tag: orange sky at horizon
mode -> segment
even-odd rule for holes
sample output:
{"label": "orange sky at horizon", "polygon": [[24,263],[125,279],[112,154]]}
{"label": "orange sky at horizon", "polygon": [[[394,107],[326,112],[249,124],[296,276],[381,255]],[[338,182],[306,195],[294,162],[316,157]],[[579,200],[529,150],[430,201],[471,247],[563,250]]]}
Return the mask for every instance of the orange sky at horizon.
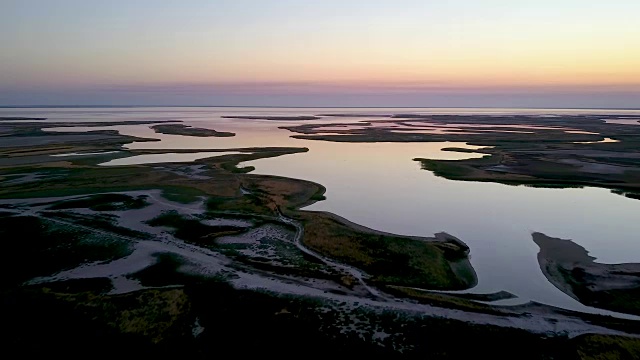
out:
{"label": "orange sky at horizon", "polygon": [[0,30],[8,36],[1,56],[0,89],[9,94],[40,90],[55,91],[128,88],[149,91],[206,91],[211,87],[242,92],[254,87],[255,92],[332,92],[499,91],[569,91],[574,92],[607,91],[640,92],[640,1],[622,0],[601,1],[541,0],[534,3],[494,0],[437,2],[413,0],[360,2],[331,0],[311,3],[288,0],[270,1],[228,0],[155,3],[150,0],[130,2],[118,0],[110,3],[63,0],[56,6],[31,0],[9,0],[8,12],[0,16]]}

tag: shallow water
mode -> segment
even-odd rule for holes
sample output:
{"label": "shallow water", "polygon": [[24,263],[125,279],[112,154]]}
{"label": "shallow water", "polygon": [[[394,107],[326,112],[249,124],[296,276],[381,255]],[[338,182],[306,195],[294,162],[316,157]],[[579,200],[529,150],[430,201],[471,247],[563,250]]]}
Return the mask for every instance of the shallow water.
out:
{"label": "shallow water", "polygon": [[[103,121],[144,120],[183,120],[189,125],[237,133],[236,137],[220,138],[201,138],[159,134],[144,125],[112,127],[124,134],[161,139],[161,142],[139,142],[127,146],[133,149],[228,149],[262,146],[292,146],[309,148],[309,152],[253,161],[245,164],[255,166],[257,174],[270,174],[310,180],[327,187],[326,200],[312,205],[307,209],[330,211],[357,223],[379,230],[409,235],[430,236],[437,232],[444,231],[460,238],[471,247],[471,261],[479,276],[479,284],[472,292],[511,291],[523,301],[531,300],[575,310],[604,313],[608,312],[585,307],[561,292],[548,282],[539,268],[536,257],[538,249],[531,239],[531,232],[538,231],[554,237],[572,239],[604,263],[640,262],[640,242],[637,237],[640,232],[640,201],[613,194],[609,190],[595,188],[575,189],[544,189],[488,183],[452,181],[436,177],[431,172],[420,169],[420,164],[411,159],[418,157],[437,159],[463,159],[483,155],[440,151],[444,147],[466,147],[459,143],[337,143],[289,138],[293,133],[277,128],[303,122],[221,119],[220,115],[313,115],[323,113],[385,114],[398,113],[524,114],[544,116],[574,114],[640,114],[640,111],[581,110],[449,109],[271,109],[203,108],[137,108],[133,109],[1,109],[0,116],[48,116],[53,121]],[[370,118],[329,117],[318,121],[324,123],[356,123]]]}
{"label": "shallow water", "polygon": [[607,119],[603,120],[607,123],[612,124],[633,125],[640,125],[640,118],[636,119],[633,119],[626,118],[622,119]]}

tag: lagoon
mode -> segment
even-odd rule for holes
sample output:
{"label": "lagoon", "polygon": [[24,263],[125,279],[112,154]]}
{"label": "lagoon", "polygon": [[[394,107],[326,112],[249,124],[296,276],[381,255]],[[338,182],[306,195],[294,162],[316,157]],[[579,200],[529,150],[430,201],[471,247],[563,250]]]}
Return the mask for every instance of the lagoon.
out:
{"label": "lagoon", "polygon": [[[461,239],[471,247],[471,262],[478,274],[479,284],[470,292],[483,293],[506,290],[518,296],[517,302],[535,301],[578,311],[601,313],[609,312],[584,306],[555,288],[543,275],[536,258],[538,248],[530,236],[534,232],[542,232],[550,236],[571,239],[588,250],[602,263],[640,262],[640,220],[640,201],[617,195],[606,189],[590,188],[548,189],[475,182],[452,181],[434,176],[431,172],[421,169],[416,157],[435,159],[461,159],[484,156],[480,153],[461,153],[440,151],[446,147],[461,147],[478,149],[461,143],[340,143],[289,138],[294,134],[278,127],[294,125],[302,122],[235,119],[223,119],[223,115],[259,115],[282,116],[315,115],[324,113],[367,114],[367,117],[327,117],[316,121],[324,123],[357,123],[361,121],[384,120],[379,116],[396,113],[475,114],[524,114],[536,116],[595,114],[640,114],[636,111],[523,109],[335,109],[182,108],[138,108],[106,109],[1,109],[0,116],[47,116],[49,121],[104,122],[106,126],[90,128],[76,127],[75,131],[115,129],[123,134],[159,139],[159,142],[138,142],[126,146],[132,149],[225,149],[272,146],[309,147],[309,152],[253,161],[243,164],[255,166],[255,173],[274,175],[310,180],[327,187],[326,200],[313,204],[305,209],[332,212],[359,224],[379,230],[406,235],[429,236],[442,230]],[[202,138],[157,134],[146,125],[108,126],[109,121],[166,120],[182,121],[187,125],[237,133],[235,137],[221,138]],[[53,130],[70,131],[68,127]]]}

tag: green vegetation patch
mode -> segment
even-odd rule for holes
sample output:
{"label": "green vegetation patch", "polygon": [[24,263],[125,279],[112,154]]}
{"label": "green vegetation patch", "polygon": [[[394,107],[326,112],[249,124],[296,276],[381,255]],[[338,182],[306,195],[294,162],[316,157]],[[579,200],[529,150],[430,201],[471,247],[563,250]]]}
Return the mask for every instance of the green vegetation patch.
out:
{"label": "green vegetation patch", "polygon": [[640,339],[627,337],[587,334],[575,338],[572,341],[577,349],[578,359],[583,360],[612,360],[635,359],[640,358]]}
{"label": "green vegetation patch", "polygon": [[240,242],[234,243],[232,238],[218,245],[222,252],[238,261],[248,264],[257,269],[278,273],[308,278],[330,279],[339,282],[343,275],[337,273],[318,259],[301,251],[295,244],[293,239],[296,229],[283,223],[265,221],[262,225],[279,227],[283,233],[270,233],[267,228],[257,228],[258,232],[262,229],[263,235],[251,242]]}
{"label": "green vegetation patch", "polygon": [[269,196],[260,192],[254,192],[252,189],[252,192],[241,196],[231,197],[209,197],[206,202],[206,208],[210,211],[240,211],[247,214],[273,214],[273,210],[269,207],[273,203]]}
{"label": "green vegetation patch", "polygon": [[167,200],[183,204],[191,204],[200,200],[206,195],[204,192],[198,189],[184,186],[185,187],[173,186],[163,186],[161,187],[157,187],[162,189],[162,196]]}
{"label": "green vegetation patch", "polygon": [[[303,213],[305,232],[303,241],[306,246],[327,256],[362,269],[372,276],[372,280],[380,285],[398,285],[439,289],[465,289],[475,284],[475,276],[459,276],[460,269],[453,270],[451,263],[466,258],[467,248],[450,243],[433,242],[388,234],[356,230],[328,215],[320,213]],[[475,274],[467,262],[468,273]],[[457,264],[458,268],[463,267]]]}

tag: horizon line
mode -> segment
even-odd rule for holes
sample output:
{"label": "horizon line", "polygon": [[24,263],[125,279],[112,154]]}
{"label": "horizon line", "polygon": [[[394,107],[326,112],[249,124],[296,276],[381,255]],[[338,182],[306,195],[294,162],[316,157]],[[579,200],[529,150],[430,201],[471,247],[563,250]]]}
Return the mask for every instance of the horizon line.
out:
{"label": "horizon line", "polygon": [[291,106],[263,105],[265,106],[247,105],[152,105],[103,105],[96,104],[92,105],[0,105],[0,109],[6,109],[45,108],[141,108],[148,107],[152,108],[169,107],[181,107],[186,108],[191,107],[214,108],[274,108],[311,109],[315,108],[322,109],[329,109],[333,108],[340,109],[355,109],[359,108],[376,109],[409,109],[413,108],[428,109],[537,109],[560,110],[640,110],[640,107],[599,107],[595,108],[589,107],[546,107],[542,106],[532,107],[528,107],[482,106]]}

